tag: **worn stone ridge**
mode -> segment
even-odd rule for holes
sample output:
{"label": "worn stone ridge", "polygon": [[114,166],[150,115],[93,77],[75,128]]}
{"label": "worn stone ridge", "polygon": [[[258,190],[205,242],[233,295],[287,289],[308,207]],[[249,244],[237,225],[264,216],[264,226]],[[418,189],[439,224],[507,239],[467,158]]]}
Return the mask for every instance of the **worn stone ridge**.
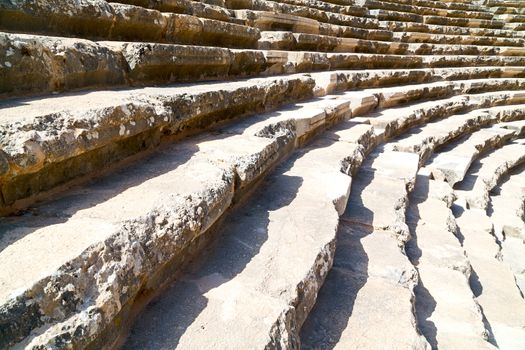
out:
{"label": "worn stone ridge", "polygon": [[448,117],[455,114],[459,114],[478,109],[508,104],[520,104],[524,102],[524,95],[520,92],[508,91],[506,92],[491,92],[475,95],[458,95],[448,98],[432,101],[428,101],[406,106],[387,109],[365,116],[371,125],[373,125],[383,138],[391,138],[398,135],[415,125],[428,122],[434,119]]}
{"label": "worn stone ridge", "polygon": [[[445,144],[451,140],[473,132],[481,128],[508,121],[525,119],[525,104],[510,106],[502,106],[472,111],[464,114],[457,114],[450,117],[427,124],[415,133],[411,133],[394,142],[390,143],[389,147],[394,150],[417,153],[420,158],[420,164],[424,164],[432,154],[436,148]],[[494,128],[492,135],[494,137],[489,139],[491,145],[500,142],[507,141],[511,138],[516,138],[521,135],[515,131],[504,129]],[[467,169],[471,163],[465,164]],[[457,152],[458,148],[453,149]],[[482,149],[486,148],[477,146]]]}
{"label": "worn stone ridge", "polygon": [[191,91],[185,86],[108,91],[68,95],[53,98],[28,100],[23,103],[16,100],[3,105],[2,136],[1,142],[2,156],[2,199],[4,207],[16,201],[53,187],[59,184],[142,150],[157,146],[163,137],[171,134],[182,135],[192,131],[208,128],[213,124],[232,118],[276,108],[280,105],[313,96],[315,83],[310,77],[300,75],[276,78],[256,79],[227,83],[211,83],[192,86]]}
{"label": "worn stone ridge", "polygon": [[85,0],[75,3],[62,0],[47,0],[35,2],[3,2],[0,6],[0,30],[43,33],[57,35],[74,36],[78,35],[90,39],[146,41],[188,44],[196,44],[217,46],[250,48],[254,47],[260,35],[257,29],[241,25],[208,18],[201,18],[185,14],[165,13],[136,6],[116,3],[108,3],[103,0]]}
{"label": "worn stone ridge", "polygon": [[501,177],[508,173],[509,170],[519,165],[525,161],[525,145],[515,141],[514,142],[493,151],[484,157],[476,161],[469,170],[469,174],[463,178],[463,180],[455,185],[455,191],[459,197],[465,201],[468,208],[474,208],[486,210],[489,203],[489,193],[497,184]]}
{"label": "worn stone ridge", "polygon": [[[419,275],[419,283],[415,290],[415,305],[419,327],[425,337],[433,347],[438,347],[452,348],[458,346],[464,348],[495,349],[488,341],[488,333],[483,322],[483,313],[476,301],[468,283],[473,273],[469,262],[457,237],[457,230],[455,220],[447,202],[428,195],[435,186],[432,180],[422,172],[418,176],[414,192],[423,196],[411,196],[407,219],[413,238],[407,250],[407,254],[415,265]],[[452,292],[454,297],[449,297]]]}
{"label": "worn stone ridge", "polygon": [[346,7],[342,11],[340,7],[329,6],[321,9],[316,6],[305,6],[304,1],[300,1],[301,5],[291,4],[292,0],[279,2],[263,0],[235,1],[227,1],[226,6],[233,9],[242,11],[234,11],[238,14],[242,14],[245,10],[266,11],[286,15],[290,15],[303,17],[323,23],[333,24],[337,24],[351,27],[369,29],[374,29],[378,27],[378,23],[376,19],[368,17],[368,11],[363,7],[357,14],[355,10]]}
{"label": "worn stone ridge", "polygon": [[[473,210],[464,210],[456,220],[460,232],[463,238],[463,246],[473,269],[477,273],[478,285],[482,287],[482,293],[477,289],[476,299],[482,309],[491,330],[493,341],[499,348],[510,349],[519,348],[525,339],[525,333],[522,326],[525,321],[525,307],[522,296],[517,287],[511,270],[505,263],[500,260],[500,247],[494,237],[492,223],[484,211],[473,208]],[[504,297],[505,303],[500,302]]]}
{"label": "worn stone ridge", "polygon": [[[341,162],[352,165],[358,168],[364,147],[349,139],[339,140],[322,137],[279,167],[255,196],[222,227],[223,235],[221,241],[198,268],[181,278],[155,305],[148,309],[133,329],[124,348],[136,349],[170,347],[175,343],[179,349],[214,348],[224,349],[245,348],[300,348],[299,331],[307,315],[315,302],[316,295],[332,265],[338,217],[344,210],[352,179],[341,172]],[[188,305],[195,298],[199,300],[189,313],[180,313],[181,302]],[[161,320],[156,317],[161,310],[167,317]]]}
{"label": "worn stone ridge", "polygon": [[525,205],[525,166],[521,165],[516,168],[506,177],[502,183],[493,190],[490,196],[490,207],[488,211],[494,226],[494,233],[500,242],[502,259],[511,269],[513,273],[518,287],[522,295],[524,295],[525,289],[525,284],[524,263],[522,257],[525,251],[525,247],[523,243],[525,236],[524,209]]}
{"label": "worn stone ridge", "polygon": [[[257,116],[213,134],[206,134],[161,149],[138,163],[58,197],[52,202],[36,207],[23,217],[12,217],[1,222],[0,264],[4,267],[0,272],[0,317],[11,326],[2,329],[0,346],[5,347],[24,340],[23,346],[53,346],[58,348],[94,346],[107,346],[119,328],[118,320],[126,320],[131,311],[131,306],[139,293],[151,293],[198,248],[199,240],[222,214],[280,160],[318,131],[349,117],[348,101],[321,100],[302,104],[290,109]],[[316,179],[326,178],[334,188],[327,192],[327,210],[336,215],[344,210],[351,178],[341,174],[355,171],[367,149],[373,146],[370,127],[358,129],[359,134],[337,132],[319,145],[321,151],[312,150],[313,157],[305,157],[304,163],[333,161],[326,177],[322,166],[312,168],[313,188],[326,188],[315,184]],[[319,262],[329,266],[329,248],[334,245],[328,237]],[[315,297],[309,293],[305,305],[312,305]],[[297,304],[298,314],[306,312]],[[305,196],[313,195],[308,186]],[[334,143],[334,147],[327,147],[325,142]],[[347,190],[338,186],[345,183]],[[332,224],[334,233],[337,220]]]}
{"label": "worn stone ridge", "polygon": [[379,22],[380,26],[379,28],[396,32],[425,32],[435,34],[466,35],[482,36],[511,37],[524,38],[522,33],[504,28],[501,29],[491,28],[467,27],[429,23],[407,22],[391,20],[384,20]]}
{"label": "worn stone ridge", "polygon": [[[444,180],[452,187],[458,182],[462,181],[473,161],[481,154],[489,150],[499,148],[513,138],[523,137],[525,131],[518,126],[524,123],[522,119],[515,122],[510,122],[498,123],[492,128],[482,129],[473,133],[464,139],[460,139],[446,147],[432,157],[430,161],[431,164],[427,166],[435,179]],[[501,109],[506,110],[509,108],[504,106],[491,108],[494,112]],[[519,114],[519,107],[517,111]]]}
{"label": "worn stone ridge", "polygon": [[428,15],[447,17],[469,18],[492,19],[493,15],[489,12],[482,11],[478,11],[478,8],[468,8],[456,9],[435,7],[429,6],[436,3],[414,4],[401,3],[393,1],[363,0],[360,0],[356,3],[369,9],[381,9],[399,12],[412,13],[423,16]]}
{"label": "worn stone ridge", "polygon": [[[348,76],[331,73],[312,77],[302,76],[288,76],[280,78],[252,79],[240,82],[203,84],[190,95],[184,87],[151,88],[117,91],[103,91],[78,95],[29,100],[22,104],[16,101],[7,104],[1,109],[6,118],[0,125],[5,137],[1,144],[3,162],[2,205],[7,211],[17,208],[17,202],[48,190],[76,177],[89,173],[93,168],[119,160],[145,149],[157,146],[165,135],[182,135],[234,117],[274,108],[281,104],[332,91],[339,91],[358,86],[365,87],[368,80],[372,84],[388,85],[401,81],[412,81],[417,75],[423,81],[434,78],[429,71],[386,71],[379,81],[377,73],[349,72]],[[463,93],[519,88],[523,85],[522,79],[488,79],[490,80],[448,82],[388,89],[382,92],[371,90],[367,93],[369,97],[352,97],[356,107],[351,107],[356,114],[358,105],[361,113],[380,107],[388,107],[429,96],[446,97]],[[502,96],[508,96],[504,103],[519,103],[522,94],[511,92],[484,95],[481,103],[476,96],[464,96],[432,103],[443,107],[435,107],[423,118],[427,120],[442,112],[450,113],[502,103]],[[408,126],[408,121],[421,114],[420,110],[429,106],[428,101],[420,107],[416,106],[380,112],[381,116],[370,117],[370,124],[384,130],[383,136],[388,137]],[[473,70],[472,74],[492,74],[490,69]],[[445,78],[452,79],[464,77],[465,72],[457,71],[459,75],[450,74]],[[217,106],[209,105],[210,98],[217,102]],[[334,83],[329,77],[334,74],[338,80]],[[56,111],[57,103],[62,107]],[[364,108],[370,103],[370,108]]]}
{"label": "worn stone ridge", "polygon": [[[381,152],[373,153],[365,161],[353,180],[348,206],[343,216],[338,235],[338,245],[335,253],[334,264],[320,293],[317,302],[301,332],[302,347],[306,349],[333,348],[349,349],[368,348],[378,349],[388,345],[396,348],[429,349],[429,344],[421,335],[417,329],[413,307],[413,290],[418,282],[417,272],[404,253],[402,248],[409,237],[404,212],[408,203],[408,190],[414,183],[418,165],[417,157],[412,154],[397,152]],[[362,334],[374,334],[377,336],[362,336]]]}
{"label": "worn stone ridge", "polygon": [[[488,65],[525,64],[525,57],[501,57],[493,56],[480,58],[464,56],[403,56],[388,54],[362,54],[299,52],[264,50],[242,50],[213,47],[150,43],[128,42],[97,42],[81,39],[5,33],[0,33],[0,71],[3,77],[0,83],[0,96],[16,96],[110,86],[142,85],[159,82],[164,83],[174,82],[219,79],[259,75],[270,75],[336,69],[421,67],[463,65],[471,65],[475,62]],[[515,70],[517,76],[521,75],[518,69],[502,66],[493,76],[510,76],[508,72]],[[279,45],[283,45],[278,37],[280,32],[268,32]],[[305,49],[311,48],[308,39]],[[469,67],[466,71],[471,71],[474,67]],[[507,50],[514,50],[511,46]]]}
{"label": "worn stone ridge", "polygon": [[329,52],[383,53],[387,54],[410,55],[468,55],[523,56],[525,52],[523,48],[514,46],[500,47],[493,45],[489,46],[461,45],[422,43],[410,43],[383,41],[377,41],[349,38],[341,38],[332,36],[304,33],[296,33],[277,31],[266,31],[261,33],[261,38],[259,41],[259,49],[286,50],[299,50]]}

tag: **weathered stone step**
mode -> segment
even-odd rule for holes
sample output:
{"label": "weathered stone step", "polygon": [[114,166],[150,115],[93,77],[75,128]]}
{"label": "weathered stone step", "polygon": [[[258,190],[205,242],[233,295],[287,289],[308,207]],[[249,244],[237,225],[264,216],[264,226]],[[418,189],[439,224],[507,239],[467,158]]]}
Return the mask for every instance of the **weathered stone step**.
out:
{"label": "weathered stone step", "polygon": [[516,14],[520,15],[525,14],[525,8],[521,8],[503,7],[490,7],[489,10],[493,13],[497,15],[502,14]]}
{"label": "weathered stone step", "polygon": [[486,330],[483,323],[483,314],[475,300],[468,281],[471,277],[471,268],[463,249],[457,237],[455,220],[447,202],[435,198],[435,194],[429,193],[437,187],[441,187],[446,184],[435,185],[428,175],[421,173],[417,176],[416,187],[410,197],[410,205],[407,212],[407,222],[411,230],[412,240],[408,242],[407,254],[419,273],[419,283],[415,290],[415,308],[419,328],[433,348],[438,348],[496,349],[486,341]]}
{"label": "weathered stone step", "polygon": [[408,12],[401,12],[379,9],[375,10],[370,10],[370,15],[376,18],[380,21],[394,21],[412,23],[422,23],[430,25],[476,28],[503,29],[511,29],[505,27],[505,22],[501,20],[470,18],[466,13],[464,17],[452,17],[429,15],[425,15],[423,16]]}
{"label": "weathered stone step", "polygon": [[[417,67],[439,65],[472,65],[481,59],[466,56],[430,57],[371,54],[354,54],[252,50],[240,50],[223,48],[169,44],[123,42],[96,42],[79,39],[18,34],[0,33],[0,61],[3,66],[2,70],[3,78],[0,82],[0,96],[19,96],[32,93],[46,93],[101,86],[143,85],[148,83],[204,80],[260,75],[267,75],[302,72],[315,70],[379,68],[384,67]],[[484,57],[488,63],[502,64],[511,63],[525,65],[525,58],[515,57]],[[499,68],[503,75],[513,68]]]}
{"label": "weathered stone step", "polygon": [[357,39],[353,38],[345,38],[314,34],[273,31],[262,31],[259,43],[259,49],[273,50],[297,50],[331,52],[381,53],[386,54],[411,55],[491,55],[514,56],[525,56],[525,48],[521,47],[509,46],[505,47],[491,46],[458,45],[440,44],[416,43],[410,43],[379,41]]}
{"label": "weathered stone step", "polygon": [[[192,93],[188,95],[187,86],[137,89],[116,91],[102,91],[41,99],[16,100],[5,102],[1,110],[5,118],[1,123],[1,128],[7,137],[2,140],[3,173],[2,196],[2,211],[12,211],[27,205],[24,200],[33,201],[32,197],[75,178],[87,174],[108,164],[157,145],[168,135],[183,136],[227,119],[272,108],[284,103],[311,96],[358,87],[375,86],[440,79],[457,79],[488,76],[501,73],[495,68],[475,68],[471,70],[451,70],[446,73],[441,69],[430,70],[331,72],[314,74],[312,78],[298,75],[223,83],[194,84]],[[465,82],[458,83],[462,87],[455,93],[468,92],[473,88],[477,91],[488,91],[521,86],[521,80],[494,79],[489,81]],[[357,98],[351,94],[342,97],[352,101],[352,110],[363,112],[369,110],[367,106],[377,107],[376,97],[377,91],[371,91],[370,97]],[[408,90],[398,88],[390,94],[384,91],[381,106],[394,105],[408,99],[401,96]],[[428,86],[415,86],[409,99],[426,98],[429,92]],[[434,91],[452,94],[454,87],[447,83],[437,83]],[[520,74],[520,70],[507,70],[507,74]]]}
{"label": "weathered stone step", "polygon": [[[316,88],[323,88],[320,94],[336,92],[359,88],[369,88],[365,91],[355,91],[349,95],[356,98],[377,96],[381,107],[389,107],[399,103],[407,102],[411,99],[422,97],[421,94],[428,94],[430,90],[448,89],[453,90],[458,88],[465,92],[480,92],[479,88],[488,83],[488,77],[494,84],[507,83],[507,89],[511,86],[518,87],[520,80],[506,79],[495,79],[504,78],[520,77],[524,71],[519,67],[466,67],[463,68],[402,69],[372,70],[365,70],[359,71],[345,70],[326,72],[316,72],[308,74],[316,81]],[[519,124],[515,125],[508,123],[508,127],[519,128]],[[372,88],[382,87],[380,90]]]}
{"label": "weathered stone step", "polygon": [[226,0],[226,6],[231,9],[242,10],[267,11],[287,15],[292,15],[304,17],[319,21],[324,23],[337,24],[359,28],[371,29],[378,27],[377,20],[365,16],[368,14],[367,8],[362,8],[334,6],[310,6],[310,2],[289,0],[285,1],[249,0]]}
{"label": "weathered stone step", "polygon": [[505,23],[520,22],[525,22],[525,15],[519,14],[506,14],[504,15],[497,15],[496,18],[499,18],[497,19],[507,22]]}
{"label": "weathered stone step", "polygon": [[[278,2],[273,1],[249,0],[226,0],[227,5],[234,3],[233,4],[245,3],[246,1],[250,1],[252,5],[246,8],[251,8],[255,9],[259,6],[258,4],[262,2],[266,4],[270,3],[274,6],[282,6],[281,4],[283,3],[291,5],[296,5],[304,7],[313,8],[330,12],[361,17],[366,17],[368,13],[368,9],[364,7],[349,3],[345,5],[339,5],[331,3],[326,1],[320,0],[281,0]],[[295,7],[294,10],[298,10]]]}
{"label": "weathered stone step", "polygon": [[118,0],[113,2],[139,6],[164,12],[180,13],[183,14],[191,15],[202,18],[206,18],[228,22],[234,21],[232,14],[229,10],[224,8],[224,7],[191,0]]}
{"label": "weathered stone step", "polygon": [[[412,152],[417,154],[420,158],[420,164],[424,164],[433,153],[436,148],[444,145],[452,140],[482,128],[502,122],[516,120],[525,120],[525,105],[514,105],[512,106],[502,106],[484,109],[480,109],[462,114],[453,115],[437,121],[426,124],[414,132],[404,135],[400,138],[388,144],[389,149],[406,152]],[[498,143],[513,137],[519,137],[514,131],[497,129],[488,129],[485,133],[494,135],[489,139],[492,147],[492,142]]]}
{"label": "weathered stone step", "polygon": [[476,28],[503,29],[505,28],[505,22],[501,20],[486,19],[474,18],[468,17],[468,13],[461,17],[453,17],[434,15],[420,15],[408,12],[402,12],[380,9],[370,10],[370,15],[376,18],[380,21],[394,21],[412,23],[422,23],[430,25]]}
{"label": "weathered stone step", "polygon": [[366,7],[369,9],[380,9],[399,12],[412,13],[423,16],[424,15],[430,15],[446,17],[472,18],[487,19],[492,19],[493,15],[488,12],[483,12],[472,10],[460,9],[462,10],[430,7],[431,4],[425,4],[425,6],[410,4],[405,4],[394,1],[361,0],[356,3],[362,6]]}
{"label": "weathered stone step", "polygon": [[486,36],[509,37],[514,37],[523,38],[522,34],[513,30],[505,29],[483,28],[455,26],[441,25],[426,23],[407,22],[395,21],[379,21],[379,29],[388,30],[396,32],[423,32],[435,34],[463,35]]}
{"label": "weathered stone step", "polygon": [[14,31],[34,33],[44,33],[54,35],[77,36],[92,39],[113,40],[146,41],[185,44],[248,48],[254,48],[260,35],[258,29],[233,23],[183,14],[165,13],[136,6],[116,3],[108,3],[103,0],[94,0],[76,3],[63,0],[51,0],[44,3],[12,2],[0,4],[0,30]]}
{"label": "weathered stone step", "polygon": [[362,17],[356,17],[327,12],[322,16],[313,16],[308,13],[301,16],[284,13],[278,13],[266,11],[258,11],[243,9],[245,10],[232,10],[237,19],[242,20],[245,25],[252,26],[260,29],[267,30],[273,27],[277,29],[298,29],[298,31],[305,31],[306,33],[315,32],[319,32],[320,22],[328,24],[340,25],[357,28],[370,29],[377,29],[379,24],[375,20]]}
{"label": "weathered stone step", "polygon": [[[482,129],[464,138],[446,145],[441,151],[433,156],[428,167],[435,179],[443,180],[452,186],[458,182],[462,181],[472,163],[479,155],[488,150],[500,147],[513,138],[523,136],[523,132],[519,132],[501,127],[505,123],[501,123],[492,128]],[[494,107],[494,109],[502,109],[507,110],[507,106],[501,107]]]}
{"label": "weathered stone step", "polygon": [[520,92],[511,91],[490,92],[473,95],[458,95],[445,99],[423,102],[403,107],[392,108],[377,112],[365,115],[365,117],[377,130],[378,134],[385,138],[391,138],[398,135],[408,128],[428,122],[434,119],[447,117],[456,114],[463,113],[478,109],[509,104],[520,104],[525,102],[525,95]]}
{"label": "weathered stone step", "polygon": [[412,154],[396,152],[386,152],[378,154],[374,151],[370,158],[366,159],[352,182],[352,188],[346,211],[343,215],[337,238],[337,246],[333,267],[320,291],[317,302],[301,331],[302,349],[322,349],[326,348],[349,349],[368,348],[366,349],[396,348],[428,349],[429,345],[417,330],[415,316],[413,312],[413,289],[417,283],[417,272],[405,255],[403,245],[408,238],[408,230],[404,221],[404,212],[407,205],[407,184],[414,182],[417,169],[417,158]]}
{"label": "weathered stone step", "polygon": [[503,28],[508,30],[512,30],[519,34],[517,35],[522,36],[525,32],[525,23],[506,23],[504,27]]}
{"label": "weathered stone step", "polygon": [[2,206],[6,208],[17,201],[49,189],[75,177],[82,175],[143,150],[156,146],[168,135],[183,136],[189,132],[205,129],[219,122],[232,118],[276,108],[281,105],[312,96],[315,84],[311,78],[301,75],[293,75],[272,78],[254,79],[225,83],[207,83],[191,85],[191,92],[185,85],[179,86],[107,91],[67,95],[42,99],[16,100],[3,103],[1,129],[4,136],[1,141],[2,157]]}
{"label": "weathered stone step", "polygon": [[524,46],[525,40],[518,38],[513,38],[490,36],[457,35],[437,34],[418,32],[393,32],[391,41],[431,43],[440,44],[456,44],[471,45],[494,46]]}
{"label": "weathered stone step", "polygon": [[[486,91],[520,89],[525,81],[521,79],[477,79],[473,80],[464,80],[442,81],[411,85],[405,85],[393,87],[387,87],[367,89],[362,91],[351,91],[335,98],[347,98],[353,102],[351,107],[355,114],[361,114],[378,109],[389,108],[398,105],[420,100],[437,99],[444,99],[455,95],[480,93]],[[328,91],[341,90],[345,90],[345,81],[352,81],[353,77],[345,77],[344,72],[343,75],[337,75],[334,79],[333,85],[342,86],[338,88],[332,88]],[[416,71],[408,72],[405,76],[401,75],[398,79],[409,77],[409,82],[415,82],[427,80]],[[392,79],[392,76],[385,76],[377,75],[378,83],[383,79]],[[449,71],[450,78],[461,78],[460,74],[455,76],[453,71]],[[319,80],[315,73],[311,75],[316,81]],[[418,108],[417,105],[406,107],[410,109]],[[434,100],[434,104],[440,104],[439,100]],[[377,115],[365,116],[370,119]],[[356,112],[355,108],[360,108],[360,113]],[[426,101],[422,103],[427,106],[430,104]],[[383,113],[389,113],[387,110]]]}
{"label": "weathered stone step", "polygon": [[441,9],[460,10],[467,11],[486,12],[487,10],[482,6],[468,2],[457,2],[426,0],[383,0],[383,2],[387,2],[405,4],[432,8]]}
{"label": "weathered stone step", "polygon": [[489,0],[485,1],[484,6],[491,7],[510,7],[521,8],[525,8],[525,4],[521,1],[513,0],[515,1],[507,0]]}
{"label": "weathered stone step", "polygon": [[460,233],[463,237],[463,246],[473,269],[477,276],[477,281],[471,285],[476,295],[476,299],[481,307],[491,330],[494,339],[500,349],[519,349],[525,342],[525,304],[515,283],[513,274],[505,264],[498,259],[500,248],[496,242],[490,220],[482,210],[475,209],[473,210],[465,210],[456,220]]}
{"label": "weathered stone step", "polygon": [[[490,204],[488,211],[494,224],[495,235],[502,241],[509,237],[515,237],[525,239],[525,225],[524,221],[525,213],[525,166],[521,165],[502,179],[503,183],[492,190],[490,197]],[[521,122],[525,125],[525,121]]]}
{"label": "weathered stone step", "polygon": [[525,212],[525,166],[521,165],[513,170],[504,180],[499,186],[494,189],[490,197],[490,206],[488,211],[494,226],[494,232],[500,243],[502,260],[509,266],[513,273],[515,278],[516,284],[520,290],[522,297],[525,295],[525,262],[523,259],[525,252],[525,224],[523,220]]}
{"label": "weathered stone step", "polygon": [[512,168],[517,166],[525,161],[525,145],[517,142],[514,142],[493,151],[473,163],[464,179],[455,185],[455,191],[457,195],[465,201],[469,208],[477,208],[486,210],[489,203],[489,193],[497,184],[501,177],[508,173]]}
{"label": "weathered stone step", "polygon": [[[23,341],[20,346],[54,346],[59,349],[109,346],[132,314],[134,302],[155,293],[213,232],[211,228],[232,204],[242,199],[269,170],[293,150],[325,127],[349,116],[348,103],[315,100],[288,109],[257,116],[216,131],[163,147],[144,158],[94,181],[54,197],[53,201],[45,203],[26,211],[25,215],[3,218],[0,222],[0,317],[9,327],[1,328],[1,348]],[[358,128],[358,134],[346,133],[338,141],[331,135],[294,163],[299,175],[285,175],[278,193],[283,194],[291,178],[302,176],[303,182],[296,184],[304,197],[297,204],[311,203],[313,221],[293,220],[287,223],[299,222],[310,227],[316,221],[327,233],[325,242],[318,246],[319,240],[308,240],[315,249],[304,253],[319,257],[302,266],[313,274],[302,275],[321,278],[324,274],[310,269],[315,263],[328,264],[337,225],[337,213],[343,211],[350,186],[350,178],[342,172],[355,171],[371,141],[371,126]],[[291,211],[284,209],[284,219],[294,212],[304,218],[304,210]],[[304,311],[300,306],[314,301],[308,297],[297,309],[298,318]],[[324,211],[319,210],[318,200],[325,198]],[[325,221],[329,217],[335,219],[330,230]],[[281,232],[282,226],[277,226],[276,234]],[[323,186],[317,181],[327,181]],[[295,191],[289,193],[293,198]]]}
{"label": "weathered stone step", "polygon": [[[133,328],[125,348],[134,349],[175,347],[182,349],[299,348],[299,330],[315,301],[317,293],[332,265],[338,221],[338,217],[344,210],[352,179],[342,173],[342,163],[361,163],[351,155],[362,146],[347,140],[336,140],[323,137],[278,168],[252,200],[228,218],[221,230],[223,236],[204,261],[184,275],[147,310]],[[202,298],[203,302],[193,302]]]}

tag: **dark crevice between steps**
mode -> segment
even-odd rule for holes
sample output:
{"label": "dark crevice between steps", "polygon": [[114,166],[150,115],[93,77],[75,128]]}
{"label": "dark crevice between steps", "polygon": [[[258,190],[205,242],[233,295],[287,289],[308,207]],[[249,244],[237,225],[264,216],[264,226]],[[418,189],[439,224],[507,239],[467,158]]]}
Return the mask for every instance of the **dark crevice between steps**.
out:
{"label": "dark crevice between steps", "polygon": [[[345,218],[349,209],[354,206],[360,206],[360,216],[365,218],[367,222],[373,223],[374,213],[366,207],[361,198],[361,192],[373,181],[373,171],[371,177],[368,173],[363,177],[364,181],[353,181],[346,211],[341,218],[336,240],[337,242],[333,266],[318,294],[316,302],[302,327],[300,335],[302,349],[332,349],[338,344],[352,314],[355,302],[360,291],[368,281],[368,256],[361,242],[362,239],[374,231],[373,226],[354,223]],[[355,176],[358,177],[366,171],[362,167]]]}
{"label": "dark crevice between steps", "polygon": [[[480,282],[479,277],[473,267],[471,266],[470,274],[469,276],[468,283],[474,297],[477,298],[482,295],[483,291],[483,286]],[[476,301],[476,303],[479,307],[482,318],[483,325],[485,329],[487,338],[486,339],[489,343],[497,347],[498,345],[493,333],[492,328],[490,323],[486,317],[481,305]],[[453,204],[451,208],[453,214],[455,218],[459,218],[463,214],[466,209],[460,206]],[[456,235],[463,248],[464,236],[461,232],[461,228],[457,226]],[[468,254],[466,257],[468,258]]]}
{"label": "dark crevice between steps", "polygon": [[[418,282],[414,289],[414,311],[416,318],[417,328],[429,343],[433,350],[438,349],[437,332],[437,328],[434,323],[430,319],[436,308],[437,304],[431,293],[426,288],[420,276]],[[416,197],[413,192],[409,197],[409,206],[407,210],[407,217],[413,218],[414,221],[409,223],[409,228],[411,236],[405,247],[405,252],[408,258],[415,268],[419,276],[419,268],[418,270],[419,259],[422,255],[422,250],[418,245],[416,228],[420,217],[417,205],[428,199],[428,189],[429,191],[428,181],[424,181],[420,180],[415,186],[423,187],[423,191],[418,191],[419,195]]]}
{"label": "dark crevice between steps", "polygon": [[483,324],[487,333],[487,335],[486,333],[487,338],[486,340],[491,344],[498,348],[499,348],[499,346],[496,340],[491,326],[485,315],[482,307],[478,304],[479,307],[481,312]]}

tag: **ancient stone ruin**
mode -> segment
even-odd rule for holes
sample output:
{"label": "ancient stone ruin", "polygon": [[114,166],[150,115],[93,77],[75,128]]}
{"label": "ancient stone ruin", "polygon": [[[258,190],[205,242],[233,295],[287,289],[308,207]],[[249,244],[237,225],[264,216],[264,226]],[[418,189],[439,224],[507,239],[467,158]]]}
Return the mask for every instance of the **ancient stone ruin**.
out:
{"label": "ancient stone ruin", "polygon": [[525,349],[525,0],[127,0],[0,0],[0,349]]}

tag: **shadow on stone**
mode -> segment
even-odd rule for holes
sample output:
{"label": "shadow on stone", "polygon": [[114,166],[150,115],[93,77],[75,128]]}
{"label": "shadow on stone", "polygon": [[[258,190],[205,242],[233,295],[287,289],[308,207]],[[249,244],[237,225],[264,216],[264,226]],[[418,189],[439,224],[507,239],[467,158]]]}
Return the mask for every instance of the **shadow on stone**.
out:
{"label": "shadow on stone", "polygon": [[[181,278],[155,300],[149,304],[135,323],[123,348],[128,349],[171,349],[176,347],[189,328],[195,329],[199,327],[204,330],[206,325],[196,324],[198,318],[205,308],[211,305],[207,294],[217,292],[213,289],[221,288],[221,293],[232,295],[240,291],[236,284],[226,285],[245,270],[261,250],[268,239],[268,231],[272,213],[288,206],[295,198],[303,182],[302,178],[284,174],[293,164],[293,160],[277,168],[275,174],[266,180],[248,203],[241,203],[236,210],[229,214],[209,246],[198,256],[203,258],[190,264]],[[212,310],[220,313],[222,309]]]}
{"label": "shadow on stone", "polygon": [[374,178],[373,173],[360,169],[353,181],[350,197],[346,210],[341,219],[337,237],[337,247],[335,253],[334,264],[318,294],[317,302],[303,325],[301,332],[301,339],[302,349],[331,349],[336,346],[348,324],[353,311],[355,301],[361,288],[365,285],[368,279],[368,256],[361,242],[362,239],[373,232],[372,226],[353,223],[347,220],[358,216],[361,222],[373,223],[374,214],[362,203],[361,194]]}

